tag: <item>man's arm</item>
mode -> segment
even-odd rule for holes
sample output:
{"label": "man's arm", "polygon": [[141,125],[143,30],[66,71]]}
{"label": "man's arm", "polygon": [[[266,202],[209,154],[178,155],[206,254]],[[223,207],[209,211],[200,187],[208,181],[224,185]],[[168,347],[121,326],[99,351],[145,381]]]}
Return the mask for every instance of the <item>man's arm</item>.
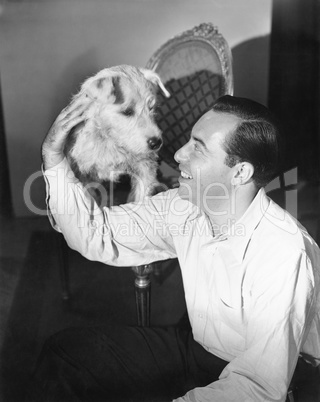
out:
{"label": "man's arm", "polygon": [[120,266],[130,266],[150,263],[154,261],[175,258],[176,254],[171,235],[165,228],[165,222],[166,208],[169,208],[171,194],[158,196],[140,203],[127,204],[110,208],[100,209],[83,185],[76,179],[65,157],[59,164],[45,171],[44,175],[47,185],[47,197],[48,213],[51,224],[58,231],[62,232],[69,246],[80,253],[88,259],[102,262],[109,265]]}

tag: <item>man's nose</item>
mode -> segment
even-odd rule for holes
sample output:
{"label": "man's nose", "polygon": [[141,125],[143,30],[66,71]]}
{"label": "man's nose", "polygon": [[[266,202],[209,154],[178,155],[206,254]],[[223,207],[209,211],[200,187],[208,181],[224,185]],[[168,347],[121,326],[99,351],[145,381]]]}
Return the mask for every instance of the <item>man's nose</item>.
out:
{"label": "man's nose", "polygon": [[187,158],[186,145],[184,145],[178,150],[176,152],[174,156],[175,161],[178,163],[180,163],[186,161],[188,157]]}

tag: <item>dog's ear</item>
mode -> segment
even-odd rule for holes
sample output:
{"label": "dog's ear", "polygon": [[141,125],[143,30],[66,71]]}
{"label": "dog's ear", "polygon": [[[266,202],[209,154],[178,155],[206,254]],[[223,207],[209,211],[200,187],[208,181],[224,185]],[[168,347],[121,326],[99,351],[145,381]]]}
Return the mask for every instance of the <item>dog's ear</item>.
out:
{"label": "dog's ear", "polygon": [[82,91],[89,95],[90,97],[98,99],[104,98],[102,99],[105,100],[109,98],[114,103],[120,104],[124,102],[125,99],[120,83],[121,78],[118,76],[106,76],[104,77],[97,77],[85,83],[84,84]]}
{"label": "dog's ear", "polygon": [[154,85],[158,85],[166,97],[170,97],[170,93],[168,91],[165,87],[161,80],[161,79],[158,74],[151,70],[143,68],[141,68],[139,69],[147,80],[151,81]]}
{"label": "dog's ear", "polygon": [[121,88],[120,82],[121,80],[120,76],[116,76],[112,77],[113,92],[111,93],[115,96],[115,100],[114,103],[116,104],[120,104],[124,102],[125,101],[125,97]]}

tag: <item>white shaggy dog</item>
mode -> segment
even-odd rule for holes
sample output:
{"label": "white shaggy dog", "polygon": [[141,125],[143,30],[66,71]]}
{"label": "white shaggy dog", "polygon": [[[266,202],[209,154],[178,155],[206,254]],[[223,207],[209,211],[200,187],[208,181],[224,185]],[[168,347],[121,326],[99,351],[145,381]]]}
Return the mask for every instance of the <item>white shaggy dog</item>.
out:
{"label": "white shaggy dog", "polygon": [[85,117],[85,122],[79,125],[70,133],[65,146],[65,153],[75,174],[82,183],[86,185],[89,191],[101,206],[105,205],[106,201],[101,199],[101,187],[97,189],[102,182],[117,182],[123,174],[129,174],[131,178],[131,190],[128,201],[140,201],[144,196],[152,194],[159,184],[157,178],[158,159],[157,152],[162,145],[161,132],[154,119],[154,110],[156,103],[156,94],[159,86],[167,97],[170,95],[163,85],[158,75],[150,70],[124,65],[104,69],[88,79],[83,83],[79,92],[73,98],[88,97],[94,100]]}

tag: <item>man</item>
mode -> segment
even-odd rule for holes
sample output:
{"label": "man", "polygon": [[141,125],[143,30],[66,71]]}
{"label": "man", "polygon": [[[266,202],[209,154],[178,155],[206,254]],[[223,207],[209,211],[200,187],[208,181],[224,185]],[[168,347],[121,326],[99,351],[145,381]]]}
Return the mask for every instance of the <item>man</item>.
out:
{"label": "man", "polygon": [[[299,357],[311,368],[320,364],[320,270],[320,255],[318,247],[305,230],[288,214],[267,197],[263,188],[276,175],[279,156],[279,134],[269,112],[264,106],[246,99],[224,96],[194,125],[189,142],[174,155],[181,172],[179,188],[146,199],[143,204],[128,204],[110,209],[92,209],[92,201],[81,185],[73,176],[63,154],[64,141],[70,130],[84,119],[88,104],[76,103],[62,110],[43,143],[43,158],[52,226],[63,233],[70,247],[77,250],[87,258],[118,266],[147,264],[153,261],[178,257],[182,274],[189,319],[192,329],[176,327],[164,328],[106,328],[68,329],[52,337],[45,346],[36,372],[38,401],[116,401],[209,401],[213,402],[284,401]],[[129,229],[125,234],[115,228],[125,226]]]}

